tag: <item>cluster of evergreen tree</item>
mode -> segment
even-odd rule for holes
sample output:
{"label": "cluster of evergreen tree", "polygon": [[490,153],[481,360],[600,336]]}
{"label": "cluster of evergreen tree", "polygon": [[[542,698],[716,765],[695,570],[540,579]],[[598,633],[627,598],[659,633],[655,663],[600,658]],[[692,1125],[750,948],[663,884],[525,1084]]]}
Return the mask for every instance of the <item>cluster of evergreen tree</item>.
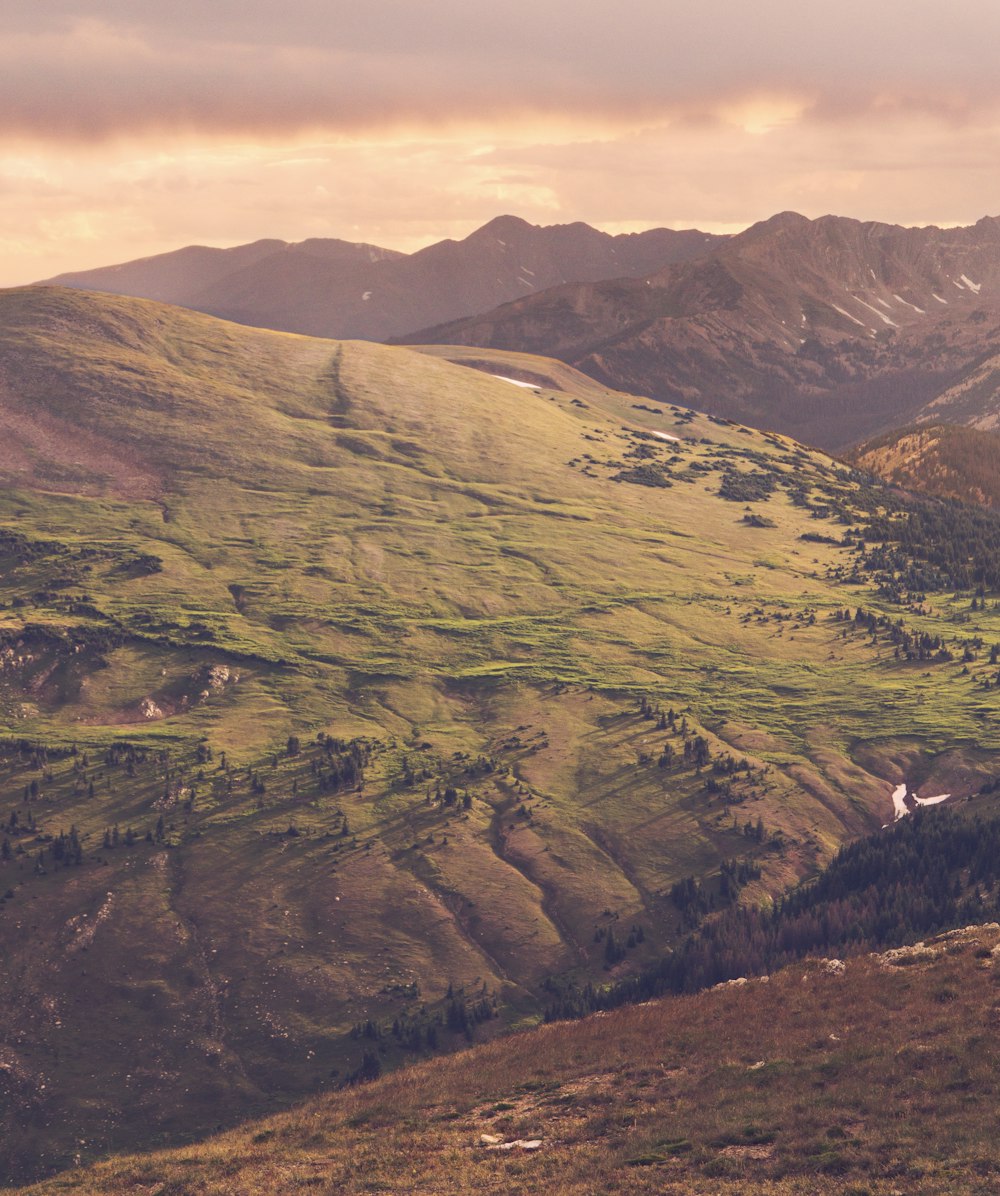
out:
{"label": "cluster of evergreen tree", "polygon": [[[105,750],[104,761],[108,767],[117,767],[123,764],[127,767],[146,763],[148,752],[146,748],[126,742],[121,742],[110,746]],[[159,755],[159,762],[166,763],[167,755],[162,751]]]}
{"label": "cluster of evergreen tree", "polygon": [[720,497],[735,502],[743,502],[766,501],[774,491],[778,480],[776,473],[756,470],[746,473],[735,470],[726,470],[721,480],[719,492]]}
{"label": "cluster of evergreen tree", "polygon": [[[50,864],[57,869],[61,866],[80,865],[83,860],[83,852],[77,829],[73,825],[68,835],[62,831],[57,837],[45,836],[45,845],[40,848],[35,857],[34,872],[39,875],[44,875],[47,870],[46,865]],[[9,851],[0,846],[0,855],[5,861],[10,858]]]}
{"label": "cluster of evergreen tree", "polygon": [[347,741],[320,734],[317,741],[324,754],[320,759],[313,758],[310,763],[311,771],[321,789],[333,792],[344,789],[356,789],[363,785],[365,766],[369,763],[371,749],[369,744],[362,740]]}
{"label": "cluster of evergreen tree", "polygon": [[671,488],[673,484],[668,468],[663,464],[649,462],[620,470],[611,477],[611,481],[622,482],[654,488]]}
{"label": "cluster of evergreen tree", "polygon": [[[872,645],[878,643],[881,636],[894,646],[896,659],[923,662],[950,662],[954,656],[946,646],[942,637],[925,632],[918,632],[907,628],[902,619],[892,620],[887,616],[858,607],[853,614],[847,609],[833,611],[833,619],[871,636]],[[975,659],[970,655],[967,659]]]}
{"label": "cluster of evergreen tree", "polygon": [[[761,875],[760,865],[750,857],[722,861],[718,885],[714,886],[693,876],[686,877],[672,886],[670,892],[671,901],[681,913],[683,923],[687,928],[699,925],[707,915],[734,902],[738,897],[741,889]],[[744,828],[744,834],[748,838],[759,843],[764,842],[765,832],[763,821],[759,818],[756,824],[748,822]]]}
{"label": "cluster of evergreen tree", "polygon": [[862,533],[868,546],[862,551],[860,564],[885,588],[911,592],[928,592],[948,589],[992,591],[1000,590],[1000,513],[949,500],[925,500],[912,505],[901,515],[886,513],[872,515]]}
{"label": "cluster of evergreen tree", "polygon": [[54,746],[36,742],[21,738],[0,739],[0,760],[11,761],[37,769],[43,769],[52,761],[62,760],[78,754],[77,746]]}
{"label": "cluster of evergreen tree", "polygon": [[[468,1042],[473,1040],[475,1027],[499,1016],[497,996],[487,992],[485,985],[474,995],[467,994],[464,988],[456,989],[454,985],[449,985],[444,1007],[432,1013],[422,1007],[413,1014],[405,1010],[388,1025],[370,1018],[355,1024],[350,1031],[352,1039],[370,1042],[372,1047],[365,1050],[359,1067],[350,1072],[343,1082],[350,1086],[378,1078],[382,1070],[379,1052],[386,1053],[386,1041],[391,1038],[398,1047],[413,1051],[438,1050],[441,1033],[462,1034]],[[409,996],[419,996],[419,990],[414,986]]]}
{"label": "cluster of evergreen tree", "polygon": [[[743,906],[729,908],[688,936],[678,949],[650,968],[603,988],[559,989],[546,1012],[547,1020],[575,1017],[671,993],[693,992],[736,977],[765,974],[813,953],[847,955],[898,946],[958,926],[996,919],[1000,908],[1000,816],[967,818],[949,809],[920,809],[886,829],[843,848],[820,877],[785,897],[770,910]],[[689,880],[676,885],[671,895],[681,908],[709,906],[696,882]]]}

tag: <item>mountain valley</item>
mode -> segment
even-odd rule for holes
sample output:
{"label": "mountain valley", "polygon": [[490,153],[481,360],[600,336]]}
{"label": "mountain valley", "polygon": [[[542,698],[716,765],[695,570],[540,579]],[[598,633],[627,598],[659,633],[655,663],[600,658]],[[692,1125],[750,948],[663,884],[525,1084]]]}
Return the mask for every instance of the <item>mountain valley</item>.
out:
{"label": "mountain valley", "polygon": [[0,549],[0,696],[8,729],[0,753],[0,914],[7,964],[0,982],[3,1173],[19,1183],[113,1151],[176,1143],[363,1076],[373,1050],[382,1069],[538,1023],[562,985],[611,984],[652,966],[693,927],[680,893],[702,885],[706,912],[767,901],[819,872],[841,845],[892,821],[894,788],[961,801],[990,791],[1000,751],[996,709],[1000,524],[992,514],[910,496],[779,434],[611,389],[561,362],[487,347],[409,349],[256,330],[144,300],[36,286],[0,294]]}

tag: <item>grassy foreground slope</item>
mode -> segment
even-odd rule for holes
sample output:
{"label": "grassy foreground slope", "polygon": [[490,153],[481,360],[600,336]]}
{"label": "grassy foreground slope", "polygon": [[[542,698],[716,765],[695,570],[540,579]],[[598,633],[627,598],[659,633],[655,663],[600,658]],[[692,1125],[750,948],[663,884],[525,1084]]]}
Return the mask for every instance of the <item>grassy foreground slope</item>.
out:
{"label": "grassy foreground slope", "polygon": [[385,1065],[539,1019],[553,976],[602,981],[650,962],[685,928],[672,886],[693,875],[722,897],[721,864],[741,859],[747,898],[759,900],[812,873],[843,841],[892,819],[891,789],[905,779],[922,795],[974,793],[993,774],[1000,744],[990,646],[1000,639],[1000,613],[966,593],[881,597],[849,527],[889,498],[831,460],[780,437],[611,392],[549,361],[486,355],[475,369],[407,349],[324,341],[253,330],[137,300],[33,288],[0,294],[0,605],[0,704],[6,728],[0,771],[0,931],[7,965],[0,976],[1,1171],[20,1179],[125,1145],[178,1140],[342,1080],[375,1044]]}
{"label": "grassy foreground slope", "polygon": [[554,1196],[591,1196],[595,1193],[802,1194],[985,1194],[995,1192],[1000,1163],[995,1122],[1000,927],[993,923],[878,956],[800,963],[768,978],[540,1029],[307,1103],[300,1109],[170,1153],[116,1159],[28,1189],[39,1196],[65,1191],[108,1196],[139,1191],[205,1194],[416,1192],[429,1196],[471,1193],[550,1193]]}

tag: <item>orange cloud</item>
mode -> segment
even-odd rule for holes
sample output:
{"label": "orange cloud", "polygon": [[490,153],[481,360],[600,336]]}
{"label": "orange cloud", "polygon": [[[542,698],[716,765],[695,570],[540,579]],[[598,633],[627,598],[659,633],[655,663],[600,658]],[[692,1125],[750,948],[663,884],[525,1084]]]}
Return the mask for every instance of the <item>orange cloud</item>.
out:
{"label": "orange cloud", "polygon": [[8,284],[196,243],[233,244],[262,237],[336,236],[411,249],[446,235],[460,236],[506,209],[542,224],[579,219],[620,228],[663,224],[733,229],[787,208],[905,222],[968,223],[990,209],[1000,191],[1000,79],[992,50],[1000,38],[1000,6],[993,0],[903,0],[820,2],[708,0],[598,0],[571,14],[553,0],[374,0],[366,5],[339,0],[181,0],[5,0],[0,53],[0,261]]}

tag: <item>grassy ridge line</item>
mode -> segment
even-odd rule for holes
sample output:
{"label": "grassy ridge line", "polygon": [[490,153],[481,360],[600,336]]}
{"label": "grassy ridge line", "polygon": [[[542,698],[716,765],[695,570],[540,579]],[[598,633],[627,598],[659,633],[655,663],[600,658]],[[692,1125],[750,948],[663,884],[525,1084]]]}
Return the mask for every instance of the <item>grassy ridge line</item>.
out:
{"label": "grassy ridge line", "polygon": [[[927,947],[852,960],[845,965],[798,964],[759,982],[671,999],[538,1031],[420,1066],[352,1091],[321,1097],[293,1111],[172,1152],[118,1158],[19,1191],[36,1196],[62,1191],[110,1195],[141,1190],[215,1194],[290,1192],[305,1186],[323,1192],[417,1191],[432,1196],[519,1191],[581,1196],[599,1191],[769,1194],[860,1193],[972,1194],[993,1191],[1000,1155],[991,1120],[996,1063],[992,1040],[1000,929],[994,924],[948,935]],[[491,1150],[494,1143],[539,1142],[537,1149]]]}

